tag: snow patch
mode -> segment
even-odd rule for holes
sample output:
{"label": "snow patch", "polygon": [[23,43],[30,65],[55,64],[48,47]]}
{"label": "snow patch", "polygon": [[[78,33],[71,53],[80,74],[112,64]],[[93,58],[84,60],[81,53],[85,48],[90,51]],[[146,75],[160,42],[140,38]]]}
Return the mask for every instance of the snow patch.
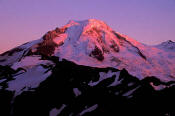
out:
{"label": "snow patch", "polygon": [[54,64],[49,61],[45,60],[41,60],[41,57],[39,56],[28,56],[26,57],[19,62],[14,63],[11,67],[11,68],[15,69],[15,70],[19,68],[23,68],[27,69],[40,64]]}
{"label": "snow patch", "polygon": [[50,115],[48,116],[56,116],[60,114],[61,112],[66,106],[67,105],[63,104],[60,109],[55,108],[50,111]]}
{"label": "snow patch", "polygon": [[150,82],[150,85],[155,89],[153,90],[159,91],[164,89],[167,88],[174,86],[175,84],[172,84],[168,86],[160,84],[161,85],[154,85],[153,82]]}
{"label": "snow patch", "polygon": [[130,83],[128,83],[128,87],[133,86],[135,84],[132,82]]}
{"label": "snow patch", "polygon": [[123,94],[123,96],[131,98],[129,97],[133,97],[130,95],[140,87],[140,86],[137,87]]}
{"label": "snow patch", "polygon": [[76,97],[80,95],[81,95],[81,91],[77,88],[73,88],[73,91]]}
{"label": "snow patch", "polygon": [[1,83],[7,80],[8,79],[1,79],[0,82]]}
{"label": "snow patch", "polygon": [[[91,81],[87,84],[90,86],[95,86],[101,82],[102,81],[108,78],[110,78],[114,75],[116,75],[116,79],[119,74],[117,73],[119,72],[112,72],[110,69],[107,73],[103,72],[101,72],[99,73],[100,77],[98,81],[97,82],[93,82]],[[113,85],[117,84],[117,81],[119,79],[114,80],[116,81],[114,84],[111,85]]]}
{"label": "snow patch", "polygon": [[92,106],[88,108],[87,108],[80,113],[80,116],[84,115],[86,113],[94,111],[98,106],[98,104],[96,104]]}
{"label": "snow patch", "polygon": [[119,71],[115,73],[116,77],[115,76],[115,81],[110,85],[108,86],[115,86],[121,83],[122,79],[119,81],[120,71]]}

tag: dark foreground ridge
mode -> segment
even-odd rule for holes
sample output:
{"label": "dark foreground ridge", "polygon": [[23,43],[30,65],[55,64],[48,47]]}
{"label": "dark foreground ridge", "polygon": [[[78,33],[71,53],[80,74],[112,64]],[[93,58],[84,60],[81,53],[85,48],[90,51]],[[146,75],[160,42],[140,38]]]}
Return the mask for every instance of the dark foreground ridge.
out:
{"label": "dark foreground ridge", "polygon": [[[175,116],[175,111],[173,106],[175,103],[175,86],[170,86],[174,82],[165,83],[161,81],[154,77],[149,77],[142,80],[138,80],[137,78],[132,76],[124,69],[120,72],[120,75],[118,79],[115,75],[110,76],[107,78],[92,86],[88,83],[98,82],[100,78],[99,73],[102,72],[106,73],[110,71],[112,72],[116,72],[120,71],[113,68],[96,68],[85,66],[77,65],[72,62],[65,60],[59,61],[57,58],[52,57],[48,58],[56,63],[56,67],[43,66],[49,70],[52,70],[52,75],[42,82],[38,88],[32,89],[29,91],[25,91],[21,94],[14,98],[14,92],[5,90],[8,86],[7,82],[0,83],[4,88],[0,90],[0,116],[49,116],[53,108],[59,109],[58,116],[123,116]],[[155,85],[165,85],[169,87],[159,91],[154,90],[150,84],[151,82]],[[3,74],[3,70],[8,67],[1,66],[0,73],[1,74],[0,78],[4,78]],[[9,69],[5,71],[11,71],[11,74],[8,75],[9,79],[14,79],[9,77],[16,72]],[[118,82],[115,86],[116,78]]]}

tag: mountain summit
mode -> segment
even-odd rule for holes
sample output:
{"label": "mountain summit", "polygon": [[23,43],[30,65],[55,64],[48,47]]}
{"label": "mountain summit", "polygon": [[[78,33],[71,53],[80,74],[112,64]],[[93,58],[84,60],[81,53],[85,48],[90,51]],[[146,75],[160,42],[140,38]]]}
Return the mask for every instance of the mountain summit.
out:
{"label": "mountain summit", "polygon": [[175,52],[175,42],[171,41],[173,40],[169,40],[165,42],[163,42],[160,44],[155,46],[161,49],[166,51],[170,51]]}
{"label": "mountain summit", "polygon": [[[159,78],[164,81],[174,79],[175,75],[175,61],[174,63],[175,56],[175,52],[167,51],[164,50],[168,47],[166,43],[161,44],[162,47],[145,45],[134,40],[113,30],[106,24],[102,21],[94,19],[88,19],[90,20],[79,21],[75,21],[71,20],[64,26],[48,32],[39,40],[31,42],[16,48],[10,51],[10,55],[1,54],[0,61],[8,60],[4,62],[0,62],[1,65],[12,65],[20,59],[25,59],[25,56],[35,55],[54,56],[74,62],[80,65],[83,65],[95,67],[113,67],[117,69],[121,70],[125,68],[129,73],[141,79],[148,76],[155,76]],[[169,44],[172,49],[175,45]],[[11,54],[15,53],[17,55],[12,55]]]}
{"label": "mountain summit", "polygon": [[175,93],[175,59],[174,42],[168,41],[156,46],[151,46],[140,43],[135,40],[128,37],[115,31],[102,21],[92,19],[81,21],[70,21],[64,26],[48,32],[40,39],[26,43],[0,55],[0,115],[7,116],[69,116],[111,116],[115,115],[122,116],[130,115],[137,116],[148,116],[153,115],[157,116],[174,115],[174,108],[171,106],[175,104]]}

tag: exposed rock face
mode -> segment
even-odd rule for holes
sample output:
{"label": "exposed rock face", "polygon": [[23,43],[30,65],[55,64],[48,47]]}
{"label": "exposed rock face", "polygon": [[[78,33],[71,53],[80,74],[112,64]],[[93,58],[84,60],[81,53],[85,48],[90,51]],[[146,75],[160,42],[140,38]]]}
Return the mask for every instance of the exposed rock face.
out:
{"label": "exposed rock face", "polygon": [[104,60],[103,52],[96,46],[95,45],[95,49],[91,52],[90,56],[95,57],[97,60],[102,61]]}
{"label": "exposed rock face", "polygon": [[[41,54],[45,56],[52,56],[54,53],[55,49],[59,46],[63,44],[64,43],[59,44],[55,43],[54,40],[56,37],[59,37],[59,35],[65,33],[66,29],[67,28],[56,28],[55,30],[47,32],[42,38],[44,40],[36,46],[35,46],[29,51],[27,55],[36,54]],[[37,49],[36,51],[32,51],[32,49]]]}
{"label": "exposed rock face", "polygon": [[37,52],[46,56],[52,56],[54,53],[56,47],[58,47],[58,45],[53,41],[54,39],[55,38],[59,36],[59,34],[66,32],[65,31],[65,30],[57,28],[55,30],[51,31],[50,31],[43,36],[43,39],[44,41],[38,45],[37,50]]}

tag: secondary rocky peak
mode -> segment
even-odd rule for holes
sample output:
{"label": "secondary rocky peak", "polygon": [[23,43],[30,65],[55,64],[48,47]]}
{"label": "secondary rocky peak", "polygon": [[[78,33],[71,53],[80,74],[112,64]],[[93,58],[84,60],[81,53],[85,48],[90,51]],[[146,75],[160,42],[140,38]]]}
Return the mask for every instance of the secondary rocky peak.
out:
{"label": "secondary rocky peak", "polygon": [[162,42],[161,44],[157,45],[157,47],[165,50],[174,51],[175,49],[175,42],[171,40],[167,40],[169,41]]}
{"label": "secondary rocky peak", "polygon": [[164,42],[163,41],[162,45],[166,45],[175,44],[175,42],[171,40],[169,40]]}

